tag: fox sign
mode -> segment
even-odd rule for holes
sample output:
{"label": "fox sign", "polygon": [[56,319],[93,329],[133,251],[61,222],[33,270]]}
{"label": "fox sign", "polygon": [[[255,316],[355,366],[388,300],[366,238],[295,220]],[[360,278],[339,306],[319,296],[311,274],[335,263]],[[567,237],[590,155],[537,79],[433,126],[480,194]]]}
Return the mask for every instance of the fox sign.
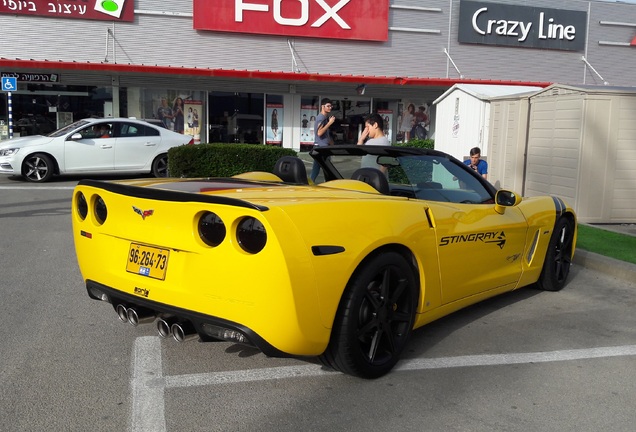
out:
{"label": "fox sign", "polygon": [[389,0],[213,0],[193,0],[193,25],[195,30],[202,30],[321,38],[384,41],[388,40],[388,22]]}

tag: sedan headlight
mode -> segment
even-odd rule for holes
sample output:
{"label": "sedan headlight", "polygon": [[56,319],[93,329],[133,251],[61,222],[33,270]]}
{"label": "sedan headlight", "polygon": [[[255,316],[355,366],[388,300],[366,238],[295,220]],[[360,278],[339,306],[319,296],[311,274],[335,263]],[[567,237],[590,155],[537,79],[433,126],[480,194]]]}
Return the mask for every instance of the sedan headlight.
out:
{"label": "sedan headlight", "polygon": [[19,150],[19,148],[7,148],[5,149],[0,149],[0,156],[10,156],[16,154]]}

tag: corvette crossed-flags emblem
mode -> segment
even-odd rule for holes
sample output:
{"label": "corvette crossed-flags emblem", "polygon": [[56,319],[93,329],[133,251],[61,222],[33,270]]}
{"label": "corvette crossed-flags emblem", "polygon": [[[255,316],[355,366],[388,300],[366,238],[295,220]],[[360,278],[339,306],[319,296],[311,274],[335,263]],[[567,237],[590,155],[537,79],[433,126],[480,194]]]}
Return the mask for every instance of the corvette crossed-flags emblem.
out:
{"label": "corvette crossed-flags emblem", "polygon": [[154,210],[142,210],[134,206],[132,206],[133,209],[135,213],[139,214],[142,218],[144,221],[147,216],[151,216],[154,212]]}

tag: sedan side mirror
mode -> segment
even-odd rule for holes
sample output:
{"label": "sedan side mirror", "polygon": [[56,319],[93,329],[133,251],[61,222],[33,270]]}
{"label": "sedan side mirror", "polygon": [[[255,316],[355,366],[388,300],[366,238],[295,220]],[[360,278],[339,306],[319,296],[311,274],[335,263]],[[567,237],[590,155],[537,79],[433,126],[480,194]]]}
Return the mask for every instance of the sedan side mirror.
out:
{"label": "sedan side mirror", "polygon": [[507,190],[497,190],[495,198],[495,211],[500,214],[504,214],[506,207],[512,207],[518,205],[521,201],[521,197],[511,191]]}
{"label": "sedan side mirror", "polygon": [[70,138],[70,140],[79,140],[83,139],[82,135],[79,133],[74,133]]}

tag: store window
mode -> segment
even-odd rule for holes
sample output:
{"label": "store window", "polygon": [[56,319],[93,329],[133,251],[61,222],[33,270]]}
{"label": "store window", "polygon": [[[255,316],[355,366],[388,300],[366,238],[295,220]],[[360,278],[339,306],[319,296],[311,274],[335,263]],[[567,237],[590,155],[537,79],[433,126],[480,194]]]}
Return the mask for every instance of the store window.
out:
{"label": "store window", "polygon": [[[13,136],[44,135],[82,118],[112,116],[112,88],[108,87],[78,86],[70,86],[34,83],[19,83],[18,91],[12,93]],[[6,124],[8,124],[7,114],[0,114],[0,119],[5,119]],[[6,99],[2,105],[6,106]]]}
{"label": "store window", "polygon": [[396,142],[396,130],[397,118],[396,114],[398,106],[398,101],[396,100],[374,99],[374,107],[373,111],[379,114],[383,118],[384,134],[391,144]]}
{"label": "store window", "polygon": [[331,114],[336,116],[336,120],[330,129],[331,136],[334,140],[334,144],[356,144],[359,136],[364,128],[364,124],[366,117],[371,111],[371,99],[360,97],[345,97],[331,96],[325,96],[332,100],[332,107]]}
{"label": "store window", "polygon": [[407,142],[412,139],[427,139],[429,135],[431,118],[431,104],[423,100],[404,100],[398,104],[398,114],[396,142]]}
{"label": "store window", "polygon": [[300,115],[301,120],[300,146],[301,151],[307,151],[312,149],[315,139],[315,123],[316,117],[319,113],[320,109],[319,98],[318,96],[301,96]]}
{"label": "store window", "polygon": [[[205,116],[205,108],[204,103],[205,93],[200,91],[178,90],[168,90],[146,89],[140,99],[141,113],[141,118],[148,120],[152,119],[167,129],[180,133],[193,136],[196,144],[202,142],[202,134],[205,130],[204,120]],[[131,94],[129,90],[127,102],[129,116],[136,116],[132,114]]]}
{"label": "store window", "polygon": [[209,142],[264,144],[264,129],[265,119],[264,94],[258,93],[220,92],[215,91],[209,93],[209,117],[210,133]]}
{"label": "store window", "polygon": [[284,110],[283,95],[267,95],[266,97],[266,144],[273,145],[282,146],[283,138]]}
{"label": "store window", "polygon": [[7,93],[0,93],[0,141],[4,140],[9,138],[9,125],[8,110]]}

